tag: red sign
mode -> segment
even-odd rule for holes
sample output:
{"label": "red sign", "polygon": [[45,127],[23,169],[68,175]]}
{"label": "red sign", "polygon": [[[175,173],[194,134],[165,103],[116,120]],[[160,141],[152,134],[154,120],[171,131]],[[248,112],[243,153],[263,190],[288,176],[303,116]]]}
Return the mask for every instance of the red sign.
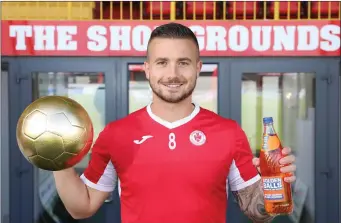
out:
{"label": "red sign", "polygon": [[[1,52],[3,56],[131,56],[145,56],[148,40],[153,29],[166,21],[64,21],[2,21]],[[340,56],[340,21],[179,21],[191,28],[197,36],[200,46],[201,56],[218,56],[222,57],[251,56]]]}

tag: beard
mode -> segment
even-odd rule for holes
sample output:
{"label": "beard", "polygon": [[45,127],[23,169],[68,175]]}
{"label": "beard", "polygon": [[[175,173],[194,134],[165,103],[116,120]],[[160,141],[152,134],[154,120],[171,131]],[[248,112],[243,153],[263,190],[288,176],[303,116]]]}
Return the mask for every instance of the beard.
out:
{"label": "beard", "polygon": [[178,103],[186,99],[191,96],[196,86],[197,77],[192,81],[190,83],[187,87],[180,92],[173,93],[167,92],[160,87],[159,86],[166,83],[169,84],[174,84],[185,83],[182,80],[176,77],[177,78],[170,79],[167,81],[158,80],[156,84],[153,84],[151,80],[149,80],[149,84],[154,94],[159,98],[164,101],[168,103]]}

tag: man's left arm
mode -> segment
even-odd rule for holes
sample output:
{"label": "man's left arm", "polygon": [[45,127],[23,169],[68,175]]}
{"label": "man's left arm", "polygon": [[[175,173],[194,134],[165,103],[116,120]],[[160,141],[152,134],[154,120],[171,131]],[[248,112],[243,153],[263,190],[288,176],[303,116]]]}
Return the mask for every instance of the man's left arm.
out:
{"label": "man's left arm", "polygon": [[262,187],[261,182],[261,178],[258,172],[256,167],[252,163],[253,156],[252,151],[249,144],[246,136],[243,130],[242,130],[237,123],[235,134],[235,142],[233,160],[230,169],[228,177],[228,182],[231,189],[232,193],[237,201],[243,213],[247,216],[254,222],[270,222],[274,217],[269,215],[265,210],[264,205],[264,196]]}
{"label": "man's left arm", "polygon": [[261,185],[261,180],[260,180],[255,183],[251,185],[237,191],[231,191],[244,214],[250,218],[253,222],[257,222],[261,223],[270,222],[274,219],[274,216],[270,216],[265,210],[264,205],[264,198],[263,191]]}

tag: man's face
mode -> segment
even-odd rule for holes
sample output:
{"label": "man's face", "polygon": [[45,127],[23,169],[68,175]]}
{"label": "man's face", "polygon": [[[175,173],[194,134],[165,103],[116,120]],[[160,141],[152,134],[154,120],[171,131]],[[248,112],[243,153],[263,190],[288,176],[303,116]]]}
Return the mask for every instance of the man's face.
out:
{"label": "man's face", "polygon": [[155,38],[150,43],[148,51],[148,60],[145,64],[145,68],[146,76],[155,95],[161,99],[169,103],[177,103],[191,96],[196,84],[197,77],[201,69],[202,63],[199,59],[197,49],[195,44],[192,40],[186,39]]}

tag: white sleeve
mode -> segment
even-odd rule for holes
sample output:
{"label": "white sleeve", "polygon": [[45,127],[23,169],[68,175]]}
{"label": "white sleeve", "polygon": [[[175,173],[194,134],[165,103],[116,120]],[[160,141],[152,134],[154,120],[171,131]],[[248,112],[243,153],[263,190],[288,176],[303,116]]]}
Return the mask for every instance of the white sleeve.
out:
{"label": "white sleeve", "polygon": [[109,161],[105,168],[100,176],[98,176],[98,171],[85,171],[80,177],[85,184],[90,187],[100,191],[108,192],[112,192],[115,188],[118,179],[117,174],[117,173],[111,161]]}
{"label": "white sleeve", "polygon": [[231,166],[230,169],[228,177],[228,181],[231,188],[231,191],[237,191],[242,189],[255,183],[262,178],[260,176],[255,170],[255,167],[251,164],[245,164],[238,168],[235,161],[233,161]]}
{"label": "white sleeve", "polygon": [[261,179],[256,168],[252,163],[253,155],[246,135],[244,131],[237,124],[236,133],[235,150],[232,163],[230,167],[228,178],[229,183],[232,191],[237,191],[249,186],[255,183]]}

